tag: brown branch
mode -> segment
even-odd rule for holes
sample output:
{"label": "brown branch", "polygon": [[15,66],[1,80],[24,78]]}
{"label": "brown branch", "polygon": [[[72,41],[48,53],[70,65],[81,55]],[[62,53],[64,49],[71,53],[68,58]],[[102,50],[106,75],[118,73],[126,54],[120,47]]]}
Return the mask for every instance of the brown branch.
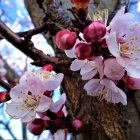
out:
{"label": "brown branch", "polygon": [[[8,27],[1,21],[0,22],[0,32],[4,38],[12,44],[18,49],[22,52],[27,56],[31,58],[32,60],[36,61],[40,61],[46,63],[52,63],[56,65],[58,65],[70,63],[65,60],[66,61],[62,61],[64,60],[58,57],[52,57],[43,53],[42,51],[34,47],[34,45],[32,41],[23,40],[22,38],[17,35]],[[35,30],[33,31],[31,32],[38,32]]]}
{"label": "brown branch", "polygon": [[7,90],[10,91],[12,87],[11,85],[5,82],[1,79],[0,80],[0,85]]}

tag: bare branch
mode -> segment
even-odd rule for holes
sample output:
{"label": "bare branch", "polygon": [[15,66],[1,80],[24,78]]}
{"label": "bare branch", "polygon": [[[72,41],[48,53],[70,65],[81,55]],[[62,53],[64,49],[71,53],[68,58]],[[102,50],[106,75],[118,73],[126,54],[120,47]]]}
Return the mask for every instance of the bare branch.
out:
{"label": "bare branch", "polygon": [[12,86],[9,84],[5,82],[1,79],[0,80],[0,84],[1,86],[9,91],[11,90]]}

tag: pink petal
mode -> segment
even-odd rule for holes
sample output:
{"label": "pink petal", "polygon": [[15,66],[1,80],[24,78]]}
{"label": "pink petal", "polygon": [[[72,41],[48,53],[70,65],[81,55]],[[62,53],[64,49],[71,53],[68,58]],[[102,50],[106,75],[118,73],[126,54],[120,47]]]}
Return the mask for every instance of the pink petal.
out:
{"label": "pink petal", "polygon": [[124,105],[128,104],[127,103],[127,98],[125,93],[115,85],[113,81],[106,79],[102,79],[100,83],[105,86],[105,87],[109,89],[105,97],[106,99],[107,100],[113,103],[119,103],[120,102]]}
{"label": "pink petal", "polygon": [[66,94],[62,94],[62,95],[59,100],[51,105],[50,109],[52,112],[56,112],[57,113],[62,107],[65,103],[66,99]]}
{"label": "pink petal", "polygon": [[43,95],[43,94],[46,89],[42,81],[37,77],[29,77],[27,81],[28,89],[33,95]]}
{"label": "pink petal", "polygon": [[12,97],[12,101],[17,102],[21,102],[25,99],[28,94],[27,95],[28,91],[28,88],[26,84],[20,84],[11,89],[10,94],[11,99]]}
{"label": "pink petal", "polygon": [[118,11],[112,20],[111,19],[110,25],[113,25],[116,20],[120,18],[120,17],[124,15],[125,11],[125,6],[122,6],[124,7],[120,7],[122,8],[118,10]]}
{"label": "pink petal", "polygon": [[30,122],[35,119],[36,112],[34,111],[30,111],[26,113],[21,119],[22,122]]}
{"label": "pink petal", "polygon": [[95,70],[97,69],[93,70],[89,72],[82,75],[82,80],[87,80],[91,79],[97,74],[97,70]]}
{"label": "pink petal", "polygon": [[52,78],[50,78],[45,81],[44,82],[44,83],[46,87],[45,86],[46,90],[51,91],[59,87],[63,79],[64,75],[61,73],[60,73],[52,76],[50,77]]}
{"label": "pink petal", "polygon": [[116,34],[115,33],[111,33],[111,35],[110,33],[106,41],[106,42],[108,46],[108,48],[111,54],[116,57],[120,57],[119,48],[119,47],[116,40]]}
{"label": "pink petal", "polygon": [[40,112],[44,112],[47,111],[50,107],[52,103],[52,102],[51,98],[47,97],[48,96],[43,95],[40,99],[38,107],[37,106],[36,111]]}
{"label": "pink petal", "polygon": [[24,116],[27,112],[28,111],[24,108],[23,108],[22,104],[14,103],[9,103],[8,105],[7,103],[6,110],[7,115],[8,114],[13,118],[18,119]]}
{"label": "pink petal", "polygon": [[74,47],[70,50],[65,50],[65,53],[67,57],[72,58],[76,58],[75,49],[75,47]]}
{"label": "pink petal", "polygon": [[96,68],[95,66],[95,62],[91,61],[89,61],[83,65],[80,71],[80,74],[83,75],[87,73]]}
{"label": "pink petal", "polygon": [[93,95],[95,91],[100,88],[100,82],[99,84],[100,80],[101,79],[92,79],[90,80],[85,84],[84,88],[87,92],[87,94],[92,96],[92,93]]}
{"label": "pink petal", "polygon": [[72,63],[70,67],[70,68],[72,71],[76,71],[80,70],[83,65],[84,65],[85,61],[86,60],[83,60],[75,59]]}
{"label": "pink petal", "polygon": [[129,28],[133,23],[134,25],[134,15],[130,14],[131,13],[127,13],[125,14],[119,18],[115,21],[111,28],[111,33],[116,32],[116,34],[117,38],[121,37],[126,34]]}
{"label": "pink petal", "polygon": [[104,73],[106,76],[107,77],[112,80],[119,80],[124,76],[125,70],[117,61],[115,58],[111,58],[104,61]]}

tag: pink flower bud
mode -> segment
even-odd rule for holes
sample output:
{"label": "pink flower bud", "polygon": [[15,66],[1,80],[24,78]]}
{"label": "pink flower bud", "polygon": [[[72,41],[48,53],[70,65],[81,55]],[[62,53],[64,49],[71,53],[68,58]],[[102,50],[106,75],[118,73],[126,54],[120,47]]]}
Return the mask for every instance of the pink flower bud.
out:
{"label": "pink flower bud", "polygon": [[139,90],[140,88],[140,78],[135,78],[127,76],[123,78],[124,81],[128,89],[135,90]]}
{"label": "pink flower bud", "polygon": [[91,46],[88,44],[84,43],[80,43],[75,46],[75,51],[77,58],[82,60],[88,58],[90,56],[91,52]]}
{"label": "pink flower bud", "polygon": [[10,100],[10,97],[8,92],[4,91],[2,92],[0,92],[0,103],[6,102],[6,101]]}
{"label": "pink flower bud", "polygon": [[72,124],[73,127],[76,131],[81,132],[82,131],[84,127],[84,123],[78,118],[74,118],[76,119],[73,119]]}
{"label": "pink flower bud", "polygon": [[71,0],[71,2],[74,8],[75,7],[77,9],[86,9],[90,1],[91,0]]}
{"label": "pink flower bud", "polygon": [[55,37],[55,42],[58,48],[63,50],[67,50],[72,49],[74,45],[76,42],[77,36],[75,32],[72,32],[67,29],[62,29],[64,30],[60,30],[59,33],[58,31]]}
{"label": "pink flower bud", "polygon": [[50,64],[48,64],[44,66],[41,68],[41,70],[46,71],[52,72],[51,71],[53,70],[53,66]]}
{"label": "pink flower bud", "polygon": [[84,37],[87,42],[98,42],[103,36],[104,38],[104,36],[106,33],[106,28],[103,22],[98,21],[94,21],[96,22],[93,22],[84,29],[83,33]]}
{"label": "pink flower bud", "polygon": [[32,134],[36,135],[40,135],[46,127],[46,121],[42,120],[44,119],[37,118],[36,119],[29,123],[27,127],[28,127],[28,129]]}

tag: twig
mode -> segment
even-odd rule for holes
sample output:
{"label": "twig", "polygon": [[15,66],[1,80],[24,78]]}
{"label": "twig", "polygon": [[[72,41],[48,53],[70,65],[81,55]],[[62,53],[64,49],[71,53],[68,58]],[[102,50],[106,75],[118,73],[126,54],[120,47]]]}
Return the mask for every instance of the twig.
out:
{"label": "twig", "polygon": [[[36,61],[40,61],[46,63],[52,63],[56,65],[59,65],[67,63],[66,60],[64,62],[61,58],[57,57],[52,57],[43,53],[42,51],[37,49],[36,47],[35,49],[33,42],[31,41],[27,41],[22,39],[17,35],[8,27],[1,21],[0,22],[0,32],[4,38],[12,44],[18,49],[22,52],[27,56],[31,58],[32,60]],[[37,31],[32,31],[35,32]]]}
{"label": "twig", "polygon": [[11,90],[12,86],[5,82],[1,79],[0,80],[0,84],[1,86],[9,91]]}

